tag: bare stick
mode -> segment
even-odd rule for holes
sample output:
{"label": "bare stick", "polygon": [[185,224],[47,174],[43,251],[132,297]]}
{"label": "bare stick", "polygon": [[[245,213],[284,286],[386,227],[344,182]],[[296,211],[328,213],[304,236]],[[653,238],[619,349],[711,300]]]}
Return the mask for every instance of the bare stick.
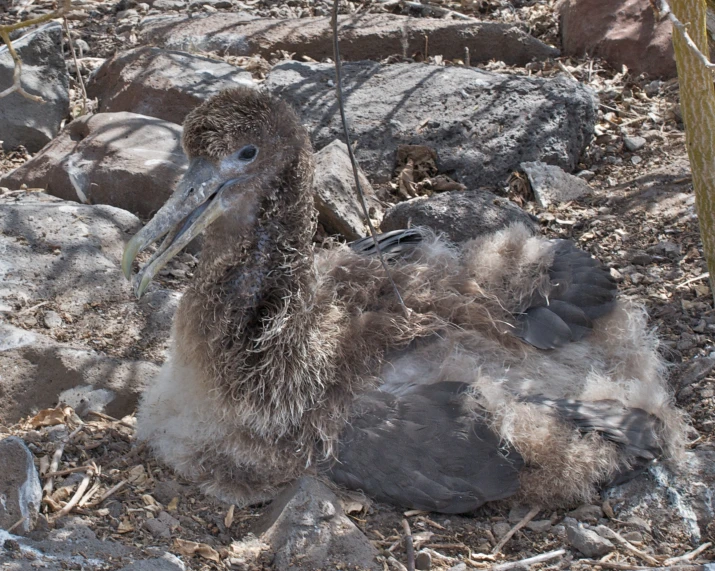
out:
{"label": "bare stick", "polygon": [[662,563],[666,566],[685,561],[689,561],[693,559],[699,555],[708,548],[712,546],[712,542],[708,542],[703,544],[696,549],[685,554],[677,557],[670,558]]}
{"label": "bare stick", "polygon": [[557,550],[516,561],[506,563],[492,567],[490,571],[504,571],[515,568],[528,566],[534,564],[557,558],[565,554],[565,548]]}
{"label": "bare stick", "polygon": [[617,532],[605,526],[598,526],[599,534],[608,539],[614,540],[623,546],[627,550],[642,559],[650,565],[657,566],[661,564],[657,559],[637,548],[624,538]]}
{"label": "bare stick", "polygon": [[53,515],[52,520],[54,521],[71,512],[85,493],[89,485],[93,472],[89,469],[85,474],[77,490],[70,500],[60,511]]}
{"label": "bare stick", "polygon": [[690,50],[692,51],[705,67],[711,70],[715,70],[715,64],[711,63],[709,60],[699,49],[688,33],[687,29],[687,25],[683,24],[672,12],[667,0],[655,0],[656,7],[659,19],[668,18],[672,23],[674,28],[676,28]]}
{"label": "bare stick", "polygon": [[415,561],[414,546],[413,539],[410,527],[407,519],[402,519],[402,525],[405,535],[405,546],[407,562],[407,567],[408,571],[415,571]]}
{"label": "bare stick", "polygon": [[118,491],[128,483],[127,479],[120,482],[108,490],[101,496],[97,499],[90,503],[87,507],[89,508],[93,508],[99,505],[104,501],[114,494]]}
{"label": "bare stick", "polygon": [[72,39],[66,16],[63,19],[64,26],[74,63],[78,82],[81,89],[83,102],[82,115],[87,114],[87,95],[83,79],[81,75],[79,64],[75,51],[73,39]]}
{"label": "bare stick", "polygon": [[530,510],[526,516],[520,521],[508,532],[505,535],[497,544],[492,550],[492,554],[498,554],[504,546],[518,530],[522,528],[538,514],[541,510],[541,506],[536,506]]}
{"label": "bare stick", "polygon": [[13,531],[22,524],[28,519],[28,516],[24,516],[19,520],[9,527],[6,531],[7,533],[11,533]]}
{"label": "bare stick", "polygon": [[423,12],[432,12],[434,15],[443,17],[450,16],[457,19],[479,22],[477,19],[458,12],[454,11],[438,6],[431,5],[428,3],[423,4],[419,2],[407,0],[387,0],[381,3],[386,8],[399,5],[419,10]]}
{"label": "bare stick", "polygon": [[381,264],[392,286],[399,303],[402,307],[406,318],[409,318],[410,313],[392,277],[379,245],[375,228],[370,218],[364,193],[359,180],[358,165],[352,149],[344,106],[344,99],[342,89],[342,71],[339,47],[338,21],[338,6],[339,0],[334,0],[331,20],[333,35],[333,47],[336,77],[336,94],[349,156],[352,166],[356,187],[364,215],[366,219]]}
{"label": "bare stick", "polygon": [[51,495],[53,490],[53,477],[50,475],[57,472],[66,444],[83,428],[80,426],[71,433],[67,438],[62,440],[53,455],[48,476],[49,476],[43,488],[43,493],[46,497],[45,499]]}

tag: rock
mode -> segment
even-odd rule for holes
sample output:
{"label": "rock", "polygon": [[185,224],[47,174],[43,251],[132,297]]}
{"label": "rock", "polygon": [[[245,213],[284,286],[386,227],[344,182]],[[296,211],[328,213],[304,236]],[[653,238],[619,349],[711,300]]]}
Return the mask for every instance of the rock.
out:
{"label": "rock", "polygon": [[[108,206],[90,206],[67,202],[35,191],[0,200],[0,303],[24,311],[40,305],[50,306],[66,320],[61,332],[68,332],[75,343],[82,343],[80,332],[89,332],[87,342],[96,347],[104,335],[125,336],[136,346],[165,341],[169,333],[171,312],[175,306],[173,297],[152,295],[152,306],[136,305],[129,282],[124,279],[119,266],[124,243],[142,224],[130,213]],[[157,367],[150,363],[108,357],[82,346],[68,346],[42,334],[23,330],[0,320],[0,422],[11,423],[38,409],[54,406],[60,399],[74,407],[82,414],[90,410],[98,410],[120,417],[132,411],[144,383],[157,372]],[[6,319],[22,323],[28,317],[10,313]],[[148,323],[154,328],[148,338],[144,332]],[[154,314],[165,315],[163,320],[152,320]],[[43,316],[44,308],[38,307],[37,315]]]}
{"label": "rock", "polygon": [[631,257],[631,263],[642,266],[647,266],[653,262],[653,257],[645,252],[635,252]]}
{"label": "rock", "polygon": [[[558,56],[558,50],[543,43],[512,24],[491,22],[463,22],[445,19],[415,18],[390,14],[362,14],[355,16],[340,16],[341,55],[346,60],[381,60],[390,55],[401,55],[409,57],[424,50],[424,37],[429,36],[429,55],[441,55],[446,59],[464,58],[464,47],[469,48],[472,63],[483,63],[493,60],[503,61],[509,65],[524,65],[534,60],[540,61]],[[311,17],[296,19],[258,19],[240,12],[233,14],[222,13],[203,17],[191,17],[183,16],[148,18],[141,24],[140,35],[145,41],[170,49],[186,50],[190,47],[197,50],[247,56],[258,54],[269,59],[276,51],[283,50],[319,61],[333,57],[332,34],[329,17]]]}
{"label": "rock", "polygon": [[635,75],[645,73],[652,77],[670,78],[677,76],[671,39],[672,27],[671,22],[666,18],[657,23],[649,0],[564,0],[559,8],[562,45],[565,53],[572,54],[580,57],[587,53],[592,57],[602,57],[619,70],[623,64]]}
{"label": "rock", "polygon": [[611,541],[602,537],[594,531],[584,528],[582,524],[566,524],[566,531],[568,543],[587,557],[592,558],[597,558],[607,554],[614,550],[615,546]]}
{"label": "rock", "polygon": [[186,571],[186,567],[182,561],[179,558],[172,554],[167,552],[162,557],[149,559],[135,562],[118,570],[119,571]]}
{"label": "rock", "polygon": [[415,555],[415,569],[422,571],[427,571],[431,570],[432,566],[432,559],[431,555],[428,551],[422,550]]}
{"label": "rock", "polygon": [[460,562],[453,566],[448,569],[448,571],[467,571],[467,567],[466,563]]}
{"label": "rock", "polygon": [[680,370],[676,376],[678,380],[678,387],[681,389],[704,379],[715,367],[715,357],[710,356],[690,360],[682,365]]}
{"label": "rock", "polygon": [[21,439],[13,435],[0,441],[0,489],[0,529],[8,529],[25,517],[24,521],[14,528],[16,533],[21,532],[29,532],[34,526],[42,499],[42,490],[38,474],[34,464],[33,455]]}
{"label": "rock", "polygon": [[179,0],[156,0],[151,6],[156,9],[161,11],[174,10],[182,10],[187,6],[186,2]]}
{"label": "rock", "polygon": [[180,522],[171,516],[166,511],[161,511],[156,518],[146,519],[144,522],[144,526],[154,537],[158,537],[168,539],[171,537],[171,531],[179,526]]}
{"label": "rock", "polygon": [[628,151],[634,152],[639,150],[645,146],[647,142],[645,138],[637,136],[632,137],[624,137],[624,145]]}
{"label": "rock", "polygon": [[521,163],[521,167],[527,175],[537,203],[540,207],[545,208],[553,204],[558,204],[578,199],[590,193],[591,189],[583,179],[566,173],[560,167],[549,165],[538,161]]}
{"label": "rock", "polygon": [[[319,214],[319,221],[329,234],[340,234],[348,240],[354,240],[366,235],[366,226],[355,186],[353,171],[346,144],[339,140],[335,140],[315,155],[315,176],[314,180],[315,204]],[[373,188],[361,170],[359,174],[361,187],[366,197],[368,208],[381,214],[382,208],[375,198]]]}
{"label": "rock", "polygon": [[[3,149],[12,149],[22,144],[31,152],[36,152],[45,145],[58,133],[62,121],[69,112],[69,78],[62,53],[62,26],[58,23],[50,23],[36,29],[17,40],[13,41],[13,46],[22,60],[21,86],[30,94],[42,97],[44,102],[33,101],[17,93],[13,93],[3,98],[0,107],[0,139]],[[13,85],[14,64],[6,46],[2,44],[0,48],[0,92]]]}
{"label": "rock", "polygon": [[[592,136],[596,112],[593,94],[589,89],[561,77],[549,80],[503,75],[470,68],[406,64],[382,65],[368,61],[343,65],[346,110],[356,147],[356,156],[373,183],[389,181],[394,170],[396,149],[403,144],[426,146],[439,149],[439,171],[471,188],[502,184],[520,162],[542,160],[572,171],[582,150]],[[320,149],[342,135],[343,128],[337,110],[333,88],[334,70],[331,64],[310,64],[288,61],[273,67],[265,83],[266,88],[292,104],[311,134],[316,149]]]}
{"label": "rock", "polygon": [[506,522],[496,522],[492,527],[492,531],[494,535],[498,540],[503,538],[511,529],[512,526]]}
{"label": "rock", "polygon": [[534,224],[528,214],[507,200],[487,191],[470,191],[462,192],[457,191],[437,194],[427,198],[419,197],[393,206],[386,213],[380,229],[384,232],[411,226],[424,226],[432,229],[438,233],[444,233],[452,242],[460,242],[499,230],[512,223],[520,222],[534,229]]}
{"label": "rock", "polygon": [[173,190],[174,186],[186,168],[187,161],[181,147],[181,127],[173,123],[132,113],[121,112],[96,114],[75,119],[64,129],[60,135],[31,160],[0,179],[0,186],[16,189],[25,184],[30,188],[42,188],[54,196],[78,202],[116,206],[147,218],[160,208]]}
{"label": "rock", "polygon": [[377,551],[363,534],[343,512],[338,499],[329,489],[315,479],[303,476],[274,499],[269,510],[256,525],[256,535],[261,534],[261,540],[270,545],[275,553],[272,568],[278,571],[291,571],[333,568],[339,563],[342,567],[356,567],[367,570],[381,570],[382,566],[376,562]]}
{"label": "rock", "polygon": [[649,248],[647,252],[668,258],[672,260],[676,259],[682,254],[682,250],[680,245],[669,241],[661,241]]}
{"label": "rock", "polygon": [[45,326],[49,329],[55,329],[62,326],[63,322],[61,316],[57,312],[53,311],[47,311],[44,315],[44,322]]}
{"label": "rock", "polygon": [[[0,348],[0,368],[3,372],[0,382],[0,422],[7,424],[15,423],[22,417],[44,408],[51,408],[62,402],[74,408],[79,415],[83,416],[91,410],[101,412],[120,418],[134,411],[143,388],[158,373],[159,367],[149,362],[114,359],[89,350],[69,347],[34,333],[26,336],[26,342],[7,348]],[[25,330],[18,330],[8,325],[0,323],[0,336],[19,337]]]}
{"label": "rock", "polygon": [[178,481],[172,480],[157,482],[151,494],[162,504],[166,506],[175,498],[182,498],[187,492],[187,486],[180,484]]}
{"label": "rock", "polygon": [[604,516],[601,506],[597,505],[590,505],[583,505],[572,511],[567,513],[567,516],[573,518],[578,521],[584,522],[595,523]]}
{"label": "rock", "polygon": [[673,537],[675,533],[690,537],[693,543],[698,544],[712,526],[715,516],[715,451],[706,449],[684,451],[684,460],[671,468],[665,464],[659,463],[652,465],[644,475],[622,485],[611,488],[607,493],[610,502],[616,511],[619,519],[650,532],[650,522],[658,522],[654,526],[665,536]]}
{"label": "rock", "polygon": [[251,87],[255,86],[250,73],[218,60],[187,53],[150,47],[142,47],[120,53],[109,59],[93,74],[87,85],[87,91],[90,98],[99,98],[99,112],[112,112],[125,111],[158,118],[181,125],[188,112],[210,97],[225,89],[242,85]]}
{"label": "rock", "polygon": [[63,571],[67,569],[116,569],[121,566],[120,571],[185,571],[186,568],[178,558],[168,553],[148,559],[140,550],[106,539],[99,540],[93,531],[77,518],[69,517],[62,520],[62,527],[57,527],[49,532],[44,539],[30,539],[7,533],[0,529],[0,545],[13,545],[15,550],[0,549],[0,569],[11,571],[33,571],[38,568],[47,571]]}
{"label": "rock", "polygon": [[526,524],[526,528],[537,533],[545,533],[551,529],[552,525],[551,520],[534,520]]}
{"label": "rock", "polygon": [[523,520],[525,516],[529,513],[531,508],[528,506],[515,506],[511,508],[507,517],[507,521],[512,524],[516,524]]}

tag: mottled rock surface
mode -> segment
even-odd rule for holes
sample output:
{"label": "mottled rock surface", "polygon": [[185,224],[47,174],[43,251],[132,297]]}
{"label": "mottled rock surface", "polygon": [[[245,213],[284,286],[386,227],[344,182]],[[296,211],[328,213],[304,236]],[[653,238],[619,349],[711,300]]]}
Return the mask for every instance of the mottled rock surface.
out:
{"label": "mottled rock surface", "polygon": [[[319,214],[319,220],[328,234],[339,234],[349,240],[354,240],[366,235],[365,219],[358,197],[351,163],[346,145],[341,140],[336,140],[315,154],[315,175],[314,180],[315,204]],[[374,197],[374,192],[369,181],[362,171],[359,171],[360,185],[365,194],[368,205],[376,213],[382,213],[382,208]]]}
{"label": "mottled rock surface", "polygon": [[454,191],[434,195],[428,198],[421,197],[397,204],[388,210],[381,225],[382,232],[415,226],[423,226],[445,235],[453,242],[460,242],[501,229],[512,223],[520,222],[530,226],[535,225],[529,215],[509,201],[488,191]]}
{"label": "mottled rock surface", "polygon": [[[391,54],[401,54],[408,57],[424,49],[424,37],[429,36],[429,50],[431,55],[438,54],[447,59],[463,58],[465,46],[469,48],[472,62],[503,61],[510,65],[524,65],[530,61],[556,57],[559,52],[511,24],[491,22],[466,22],[455,20],[409,17],[375,13],[340,17],[341,54],[344,59],[354,61],[369,59],[379,60]],[[326,17],[312,17],[296,19],[257,19],[240,12],[233,14],[215,14],[204,17],[166,16],[146,19],[142,24],[140,33],[142,37],[166,48],[185,50],[189,48],[238,55],[261,55],[267,58],[281,50],[312,58],[318,61],[333,55],[330,19]]]}
{"label": "mottled rock surface", "polygon": [[33,455],[21,439],[13,435],[0,441],[0,497],[0,529],[9,529],[19,522],[22,522],[15,528],[15,533],[28,532],[33,528],[39,510],[42,497],[42,490],[38,474],[33,461]]}
{"label": "mottled rock surface", "polygon": [[15,189],[25,184],[30,188],[40,188],[52,195],[63,199],[92,204],[109,204],[147,218],[161,207],[173,190],[174,186],[186,168],[187,161],[181,147],[181,127],[174,123],[133,113],[121,112],[117,113],[102,113],[78,118],[68,125],[57,138],[30,161],[0,179],[0,185]]}
{"label": "mottled rock surface", "polygon": [[657,23],[650,0],[565,0],[560,6],[561,35],[564,52],[578,56],[588,55],[606,59],[610,64],[618,69],[624,64],[632,74],[646,73],[653,77],[671,78],[677,75],[671,38],[672,32],[672,23],[666,18]]}
{"label": "mottled rock surface", "polygon": [[[44,102],[33,101],[17,93],[13,93],[3,98],[0,107],[0,139],[3,149],[12,149],[22,144],[31,152],[36,152],[50,141],[59,131],[61,122],[69,113],[69,79],[61,49],[62,28],[59,23],[50,23],[36,29],[12,44],[23,62],[21,81],[23,89],[32,95],[43,97]],[[13,85],[14,64],[6,46],[0,41],[0,92]]]}
{"label": "mottled rock surface", "polygon": [[344,513],[336,496],[325,485],[305,475],[274,499],[269,510],[255,526],[256,535],[261,534],[260,539],[272,547],[275,554],[272,567],[277,571],[312,571],[319,568],[334,567],[339,564],[347,568],[355,566],[360,569],[377,571],[383,568],[375,559],[377,551],[367,538]]}
{"label": "mottled rock surface", "polygon": [[590,193],[591,189],[583,179],[565,172],[560,167],[546,164],[541,161],[521,163],[521,168],[526,173],[537,203],[542,208],[547,208],[551,205],[576,200]]}
{"label": "mottled rock surface", "polygon": [[[396,152],[399,145],[425,145],[439,150],[438,170],[470,188],[489,185],[502,185],[521,162],[539,160],[559,166],[568,171],[573,170],[580,154],[592,136],[596,114],[595,100],[590,90],[563,77],[548,80],[504,75],[469,68],[406,64],[382,65],[367,61],[343,65],[346,112],[359,161],[373,183],[389,181],[395,166]],[[310,64],[291,61],[277,64],[266,78],[266,88],[292,104],[309,130],[316,149],[320,149],[341,136],[342,129],[333,87],[334,70],[331,64]]]}
{"label": "mottled rock surface", "polygon": [[254,85],[250,74],[236,67],[217,60],[184,52],[148,47],[144,47],[119,53],[107,61],[92,76],[87,86],[88,97],[99,98],[99,112],[112,112],[125,111],[153,117],[180,124],[191,110],[210,97],[227,88]]}

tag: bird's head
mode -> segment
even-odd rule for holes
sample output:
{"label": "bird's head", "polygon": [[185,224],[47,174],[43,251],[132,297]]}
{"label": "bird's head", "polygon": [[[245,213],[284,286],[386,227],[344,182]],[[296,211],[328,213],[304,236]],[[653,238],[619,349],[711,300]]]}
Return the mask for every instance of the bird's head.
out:
{"label": "bird's head", "polygon": [[210,227],[226,233],[226,237],[249,234],[255,226],[261,211],[277,203],[288,205],[308,186],[311,176],[310,143],[306,132],[293,111],[279,99],[249,88],[240,88],[221,92],[198,107],[187,116],[184,123],[183,146],[189,161],[189,167],[172,195],[152,219],[128,243],[123,253],[122,268],[126,277],[130,280],[132,264],[139,252],[160,238],[165,237],[157,251],[138,273],[134,282],[135,292],[139,298],[162,267],[194,238]]}

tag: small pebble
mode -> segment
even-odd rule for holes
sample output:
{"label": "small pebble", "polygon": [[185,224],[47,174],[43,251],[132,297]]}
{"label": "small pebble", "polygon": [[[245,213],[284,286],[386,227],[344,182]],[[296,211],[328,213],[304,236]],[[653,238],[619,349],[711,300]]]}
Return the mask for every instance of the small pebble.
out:
{"label": "small pebble", "polygon": [[640,156],[636,155],[635,155],[631,157],[631,162],[633,165],[637,165],[641,163],[642,162],[642,158]]}
{"label": "small pebble", "polygon": [[60,327],[63,325],[63,321],[61,317],[57,312],[51,310],[46,312],[45,312],[43,321],[46,328],[51,329],[55,329]]}
{"label": "small pebble", "polygon": [[633,137],[624,137],[624,145],[628,151],[634,152],[639,150],[644,147],[646,143],[646,139],[642,137],[637,136]]}
{"label": "small pebble", "polygon": [[422,571],[429,571],[432,567],[432,560],[431,555],[427,552],[423,550],[418,552],[415,557],[415,569]]}

